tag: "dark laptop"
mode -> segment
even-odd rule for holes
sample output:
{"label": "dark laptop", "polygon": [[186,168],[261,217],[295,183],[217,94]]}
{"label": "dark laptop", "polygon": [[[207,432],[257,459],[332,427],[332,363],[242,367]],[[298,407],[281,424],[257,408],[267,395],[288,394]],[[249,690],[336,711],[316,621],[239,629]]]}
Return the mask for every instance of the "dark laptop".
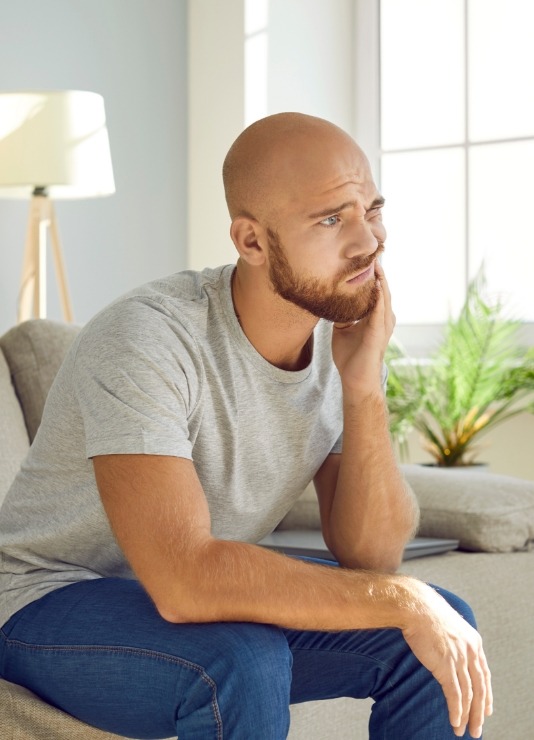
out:
{"label": "dark laptop", "polygon": [[[268,548],[278,550],[290,555],[296,555],[312,557],[335,561],[334,557],[328,549],[320,531],[314,530],[277,530],[257,543]],[[407,543],[403,556],[404,560],[442,553],[457,549],[459,545],[459,540],[449,539],[417,537]]]}

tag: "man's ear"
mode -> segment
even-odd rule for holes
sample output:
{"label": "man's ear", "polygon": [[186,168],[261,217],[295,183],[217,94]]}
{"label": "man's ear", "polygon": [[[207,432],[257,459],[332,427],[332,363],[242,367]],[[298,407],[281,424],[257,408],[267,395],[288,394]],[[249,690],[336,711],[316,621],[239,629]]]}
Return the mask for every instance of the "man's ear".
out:
{"label": "man's ear", "polygon": [[238,216],[232,223],[230,229],[230,234],[236,248],[241,258],[250,265],[257,266],[265,263],[266,259],[266,254],[263,246],[265,238],[265,232],[257,220],[244,216]]}

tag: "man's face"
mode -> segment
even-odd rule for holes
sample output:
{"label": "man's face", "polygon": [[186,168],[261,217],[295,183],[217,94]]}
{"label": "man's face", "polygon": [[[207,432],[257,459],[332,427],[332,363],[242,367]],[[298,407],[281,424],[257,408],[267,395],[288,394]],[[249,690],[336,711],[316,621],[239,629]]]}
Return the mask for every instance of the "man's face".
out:
{"label": "man's face", "polygon": [[[379,291],[374,273],[374,261],[383,250],[383,244],[379,244],[376,251],[368,257],[355,257],[331,280],[296,274],[289,264],[284,248],[275,232],[268,228],[270,262],[269,267],[269,274],[273,290],[280,296],[317,317],[333,322],[343,323],[363,319],[372,312],[378,299]],[[361,277],[356,279],[356,284],[350,294],[343,291],[342,284],[357,273],[361,273]]]}
{"label": "man's face", "polygon": [[379,293],[374,268],[375,260],[382,251],[386,235],[381,216],[383,201],[374,184],[366,158],[352,140],[336,138],[329,145],[310,148],[309,156],[301,155],[298,167],[286,167],[281,174],[281,195],[273,215],[277,228],[266,227],[269,259],[269,278],[275,293],[317,317],[341,323],[362,319],[374,309]]}

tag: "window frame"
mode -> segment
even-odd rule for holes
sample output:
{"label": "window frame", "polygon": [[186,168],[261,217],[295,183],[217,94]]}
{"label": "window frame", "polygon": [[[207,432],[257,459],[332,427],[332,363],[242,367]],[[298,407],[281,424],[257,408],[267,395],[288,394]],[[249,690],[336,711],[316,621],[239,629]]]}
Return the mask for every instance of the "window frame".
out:
{"label": "window frame", "polygon": [[[465,126],[464,141],[451,144],[393,149],[383,149],[381,145],[381,89],[380,24],[381,0],[354,0],[354,74],[355,88],[353,106],[354,129],[352,133],[368,157],[378,186],[381,187],[382,156],[386,154],[443,149],[454,147],[463,148],[465,153],[465,233],[464,256],[466,268],[465,293],[469,283],[470,268],[469,261],[469,150],[473,147],[527,140],[531,141],[534,137],[514,137],[493,140],[470,142],[468,132],[468,85],[465,86]],[[428,356],[438,344],[446,326],[444,322],[437,324],[411,323],[397,324],[395,331],[396,337],[409,353],[415,357]],[[519,338],[525,345],[534,346],[534,322],[523,321]],[[468,30],[468,0],[464,0],[465,28],[465,74],[467,80],[467,67],[469,63]],[[384,218],[387,226],[387,210]]]}

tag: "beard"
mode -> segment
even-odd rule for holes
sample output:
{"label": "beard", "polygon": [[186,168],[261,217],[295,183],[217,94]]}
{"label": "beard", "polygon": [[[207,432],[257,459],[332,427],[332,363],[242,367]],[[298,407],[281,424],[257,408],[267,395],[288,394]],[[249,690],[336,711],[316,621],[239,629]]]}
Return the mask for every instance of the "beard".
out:
{"label": "beard", "polygon": [[347,323],[363,319],[371,313],[376,305],[380,293],[377,277],[370,278],[349,295],[339,290],[339,285],[349,277],[369,267],[384,249],[383,243],[379,243],[377,250],[370,256],[353,258],[344,270],[337,274],[332,281],[321,280],[317,278],[296,275],[289,264],[285,251],[276,232],[267,229],[269,244],[269,275],[274,292],[293,304],[319,318],[336,323]]}

